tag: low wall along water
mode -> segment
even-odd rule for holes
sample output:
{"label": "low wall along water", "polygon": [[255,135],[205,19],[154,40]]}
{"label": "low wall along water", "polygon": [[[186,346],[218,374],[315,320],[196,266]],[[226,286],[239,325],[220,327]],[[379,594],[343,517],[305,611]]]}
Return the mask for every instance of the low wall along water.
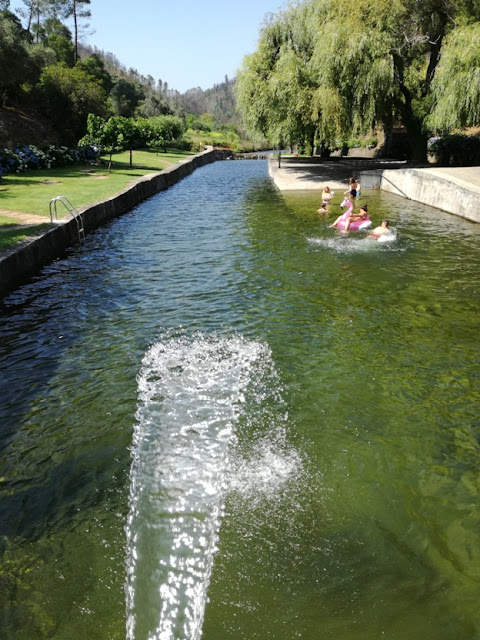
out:
{"label": "low wall along water", "polygon": [[[123,191],[105,200],[84,208],[80,208],[86,233],[127,212],[146,199],[170,187],[191,173],[196,169],[223,157],[223,152],[210,149],[182,161],[157,173],[148,175],[136,180],[134,184]],[[17,248],[0,260],[0,295],[3,295],[37,273],[39,269],[61,255],[68,247],[78,242],[77,220],[71,218],[29,241],[22,248]]]}
{"label": "low wall along water", "polygon": [[420,203],[435,207],[474,222],[480,222],[480,191],[471,184],[461,185],[458,180],[452,181],[451,175],[440,176],[441,169],[434,170],[410,168],[406,169],[390,169],[362,172],[359,177],[363,188],[376,188],[402,196]]}

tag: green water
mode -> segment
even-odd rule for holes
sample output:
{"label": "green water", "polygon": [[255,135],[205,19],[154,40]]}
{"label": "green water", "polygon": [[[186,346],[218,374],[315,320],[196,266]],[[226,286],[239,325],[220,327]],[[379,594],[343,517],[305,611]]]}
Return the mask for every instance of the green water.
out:
{"label": "green water", "polygon": [[[455,640],[480,639],[480,485],[479,368],[478,364],[480,231],[474,224],[400,198],[368,191],[364,197],[376,225],[386,215],[399,232],[396,243],[380,245],[359,235],[337,235],[317,213],[319,194],[281,194],[269,183],[264,162],[223,162],[205,168],[87,238],[86,243],[2,302],[0,333],[0,486],[1,602],[0,637],[8,639],[126,638],[126,558],[137,527],[155,527],[164,516],[168,498],[157,494],[158,512],[144,513],[127,527],[135,490],[151,491],[155,458],[147,472],[131,470],[135,426],[152,422],[161,458],[172,444],[169,416],[198,413],[211,431],[230,395],[235,410],[222,416],[229,434],[207,472],[218,476],[220,514],[211,520],[217,551],[205,555],[205,584],[199,601],[199,627],[190,634],[154,632],[155,598],[164,579],[160,572],[131,584],[142,596],[133,608],[137,638],[197,638],[203,625],[203,639],[364,639],[377,638]],[[207,372],[194,381],[188,395],[167,367],[162,373],[168,393],[181,399],[165,416],[139,394],[140,370],[149,347],[160,344],[214,372],[220,400],[212,401],[202,384]],[[221,366],[226,340],[239,340],[231,366],[246,380],[238,389]],[[148,564],[164,564],[173,552],[160,544],[138,550]],[[183,499],[191,490],[177,485],[171,492]],[[329,220],[339,213],[337,197]],[[188,544],[181,556],[188,564]],[[179,609],[189,605],[177,596]]]}

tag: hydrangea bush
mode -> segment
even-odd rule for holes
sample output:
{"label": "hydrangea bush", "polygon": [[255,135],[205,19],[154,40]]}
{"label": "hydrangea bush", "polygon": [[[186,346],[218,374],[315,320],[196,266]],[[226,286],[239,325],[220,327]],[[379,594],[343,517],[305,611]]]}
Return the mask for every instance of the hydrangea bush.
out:
{"label": "hydrangea bush", "polygon": [[98,150],[89,145],[72,148],[61,146],[50,145],[44,149],[40,149],[33,145],[18,145],[13,150],[5,149],[0,149],[0,177],[12,173],[20,173],[27,170],[46,169],[68,166],[69,165],[93,162],[98,159]]}

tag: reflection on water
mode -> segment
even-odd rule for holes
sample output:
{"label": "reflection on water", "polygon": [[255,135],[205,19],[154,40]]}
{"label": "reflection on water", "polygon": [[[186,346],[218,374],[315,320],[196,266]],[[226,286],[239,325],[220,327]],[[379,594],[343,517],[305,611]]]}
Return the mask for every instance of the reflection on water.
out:
{"label": "reflection on water", "polygon": [[387,217],[399,232],[396,242],[382,246],[358,234],[340,235],[327,225],[338,216],[338,199],[327,216],[318,216],[319,193],[278,193],[267,178],[265,162],[223,162],[205,168],[97,232],[29,284],[2,301],[0,333],[0,465],[2,638],[20,640],[35,638],[199,638],[320,638],[340,640],[382,637],[401,639],[470,640],[480,634],[479,462],[480,456],[478,339],[480,230],[473,224],[391,195],[363,192],[375,226]]}

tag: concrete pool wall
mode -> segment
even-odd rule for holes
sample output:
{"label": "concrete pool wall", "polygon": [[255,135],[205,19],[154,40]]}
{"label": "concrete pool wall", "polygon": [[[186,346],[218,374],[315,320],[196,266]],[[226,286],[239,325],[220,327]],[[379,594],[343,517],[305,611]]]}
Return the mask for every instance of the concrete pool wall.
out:
{"label": "concrete pool wall", "polygon": [[361,172],[359,178],[363,188],[376,188],[402,196],[414,201],[434,207],[477,223],[480,222],[480,167],[459,167],[457,168],[418,168],[390,169]]}

